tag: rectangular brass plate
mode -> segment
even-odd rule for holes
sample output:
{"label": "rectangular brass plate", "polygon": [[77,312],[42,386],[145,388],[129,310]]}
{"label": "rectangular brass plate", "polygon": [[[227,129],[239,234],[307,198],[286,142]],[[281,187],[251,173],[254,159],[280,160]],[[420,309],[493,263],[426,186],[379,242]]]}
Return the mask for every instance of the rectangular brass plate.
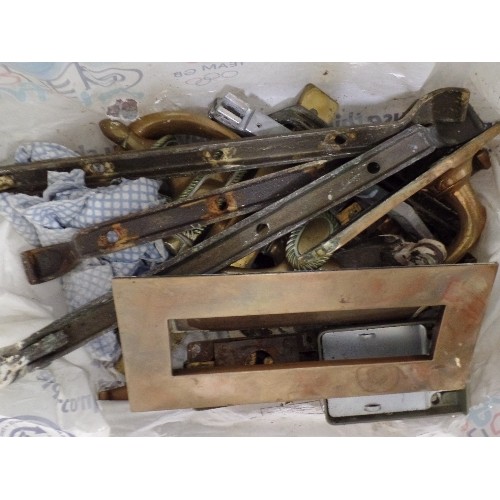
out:
{"label": "rectangular brass plate", "polygon": [[[183,276],[147,278],[118,278],[113,281],[113,290],[122,345],[130,403],[132,411],[144,411],[179,408],[197,408],[243,404],[426,391],[451,391],[464,389],[470,372],[470,363],[480,325],[497,270],[497,264],[462,264],[452,265],[313,272],[262,274]],[[317,313],[357,314],[394,308],[418,308],[424,306],[444,306],[444,311],[433,354],[425,358],[391,358],[360,360],[335,360],[241,367],[220,367],[192,372],[185,370],[178,374],[172,371],[170,321],[196,318],[216,318]]]}

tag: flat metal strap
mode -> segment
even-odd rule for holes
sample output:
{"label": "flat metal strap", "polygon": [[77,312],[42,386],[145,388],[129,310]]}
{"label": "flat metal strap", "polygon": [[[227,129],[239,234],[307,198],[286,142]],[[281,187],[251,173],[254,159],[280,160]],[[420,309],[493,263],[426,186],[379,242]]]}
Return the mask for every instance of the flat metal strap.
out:
{"label": "flat metal strap", "polygon": [[414,125],[376,147],[315,180],[214,236],[204,241],[180,255],[158,266],[162,273],[175,274],[194,274],[218,271],[247,254],[286,234],[327,210],[338,205],[396,172],[427,156],[434,151],[439,143],[432,128]]}
{"label": "flat metal strap", "polygon": [[106,254],[158,239],[189,229],[195,224],[211,224],[261,209],[267,204],[292,192],[328,171],[324,161],[308,163],[215,190],[204,196],[155,207],[111,220],[80,230],[71,241],[37,248],[23,252],[22,259],[25,270],[30,283],[35,284],[53,279],[71,270],[82,259]]}
{"label": "flat metal strap", "polygon": [[[47,187],[47,171],[69,171],[76,168],[85,170],[87,187],[107,185],[114,179],[121,177],[133,178],[142,177],[163,178],[169,176],[180,176],[279,166],[290,166],[303,162],[324,159],[329,160],[353,157],[376,145],[414,123],[425,124],[439,124],[441,129],[453,125],[461,125],[469,108],[470,93],[467,89],[451,87],[436,90],[421,97],[411,106],[399,121],[378,125],[363,125],[356,127],[330,128],[301,132],[296,132],[281,136],[253,138],[239,140],[219,141],[140,151],[128,151],[110,154],[42,161],[22,165],[18,164],[0,167],[0,191],[38,193]],[[452,135],[455,140],[458,132],[453,129]],[[475,130],[475,134],[480,133],[480,128]],[[463,137],[462,142],[468,139]]]}

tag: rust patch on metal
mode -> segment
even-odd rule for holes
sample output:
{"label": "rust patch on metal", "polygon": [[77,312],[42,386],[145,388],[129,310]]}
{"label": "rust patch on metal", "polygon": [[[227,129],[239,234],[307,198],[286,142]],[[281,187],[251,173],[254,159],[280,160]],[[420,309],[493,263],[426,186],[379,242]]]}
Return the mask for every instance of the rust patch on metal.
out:
{"label": "rust patch on metal", "polygon": [[187,357],[189,364],[186,368],[191,368],[195,362],[212,362],[214,366],[250,366],[262,364],[275,364],[295,362],[301,361],[301,357],[310,352],[315,353],[317,358],[317,342],[313,342],[312,346],[308,345],[304,334],[289,334],[285,335],[273,335],[265,337],[247,338],[234,338],[218,340],[194,342],[189,344],[187,350]]}
{"label": "rust patch on metal", "polygon": [[328,134],[320,145],[328,151],[332,151],[333,152],[342,150],[352,142],[356,140],[357,135],[356,131],[352,130],[339,130]]}
{"label": "rust patch on metal", "polygon": [[113,163],[106,161],[102,163],[85,163],[82,167],[86,174],[90,176],[114,176],[115,172],[115,168]]}
{"label": "rust patch on metal", "polygon": [[202,220],[208,219],[209,220],[215,216],[219,214],[236,211],[238,208],[238,204],[232,192],[227,192],[222,194],[212,196],[207,199],[206,202],[207,213],[203,216]]}
{"label": "rust patch on metal", "polygon": [[220,162],[225,162],[231,160],[234,162],[238,160],[238,158],[235,158],[236,148],[232,147],[224,147],[214,151],[203,151],[202,154],[203,159],[213,167],[219,166]]}
{"label": "rust patch on metal", "polygon": [[341,225],[345,225],[358,214],[362,212],[362,208],[360,204],[355,202],[346,207],[346,208],[335,214],[335,217]]}
{"label": "rust patch on metal", "polygon": [[97,241],[97,244],[100,249],[108,249],[119,250],[123,248],[128,248],[129,244],[139,238],[139,236],[131,234],[128,229],[124,228],[120,223],[117,223],[112,225],[110,230],[100,236]]}

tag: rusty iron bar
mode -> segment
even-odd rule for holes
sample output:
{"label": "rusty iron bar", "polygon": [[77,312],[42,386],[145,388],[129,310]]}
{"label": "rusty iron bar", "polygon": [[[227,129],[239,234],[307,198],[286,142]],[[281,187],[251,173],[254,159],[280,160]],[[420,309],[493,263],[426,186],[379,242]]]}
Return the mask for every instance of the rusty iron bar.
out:
{"label": "rusty iron bar", "polygon": [[71,241],[28,250],[21,254],[22,260],[27,277],[31,284],[41,283],[61,276],[72,269],[84,258],[96,257],[168,236],[190,228],[194,224],[211,224],[261,209],[271,202],[290,193],[327,172],[329,168],[323,160],[304,164],[278,172],[214,190],[205,195],[152,208],[104,222],[79,231]]}
{"label": "rusty iron bar", "polygon": [[[187,369],[195,363],[213,361],[214,366],[235,366],[261,364],[267,362],[276,364],[302,361],[302,358],[313,358],[319,360],[317,340],[320,330],[312,331],[308,333],[293,333],[251,338],[236,338],[190,342],[187,347]],[[266,358],[256,358],[252,355],[260,351],[267,354]]]}
{"label": "rusty iron bar", "polygon": [[466,89],[451,87],[436,90],[421,97],[406,112],[402,118],[392,123],[377,125],[361,125],[357,127],[329,128],[292,133],[276,137],[250,138],[218,142],[212,141],[201,144],[191,144],[160,149],[149,149],[141,151],[125,151],[120,153],[70,158],[4,166],[0,168],[0,190],[11,192],[39,193],[47,187],[47,171],[69,171],[76,168],[83,169],[86,174],[86,184],[90,187],[106,185],[118,177],[136,178],[143,176],[156,178],[232,171],[236,170],[285,166],[321,159],[331,160],[354,157],[414,124],[433,125],[440,128],[442,136],[446,131],[459,142],[467,141],[470,128],[463,126],[470,108],[469,103],[470,92]]}
{"label": "rusty iron bar", "polygon": [[359,156],[338,168],[242,220],[218,234],[196,245],[181,255],[168,260],[158,266],[160,274],[202,274],[208,272],[217,272],[248,253],[261,247],[282,236],[319,215],[323,212],[336,206],[394,173],[423,158],[433,152],[440,143],[434,128],[414,125],[364,154]]}

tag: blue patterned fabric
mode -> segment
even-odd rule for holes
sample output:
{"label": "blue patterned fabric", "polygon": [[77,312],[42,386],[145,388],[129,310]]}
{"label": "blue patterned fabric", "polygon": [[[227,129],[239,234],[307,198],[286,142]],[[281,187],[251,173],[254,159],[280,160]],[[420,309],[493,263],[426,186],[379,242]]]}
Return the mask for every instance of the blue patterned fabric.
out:
{"label": "blue patterned fabric", "polygon": [[78,157],[79,155],[75,152],[61,145],[55,143],[41,142],[36,141],[31,143],[22,145],[17,148],[14,158],[16,163],[29,163],[33,161],[37,161],[62,158],[67,157]]}
{"label": "blue patterned fabric", "polygon": [[[10,221],[18,233],[34,246],[44,246],[68,241],[82,228],[157,205],[163,201],[157,193],[161,182],[145,178],[133,180],[122,179],[115,185],[90,189],[85,186],[85,176],[82,170],[76,169],[69,172],[48,172],[48,186],[41,197],[22,194],[0,193],[0,213]],[[85,259],[72,271],[62,277],[62,285],[70,310],[76,309],[111,290],[111,279],[118,276],[140,275],[156,264],[169,258],[161,240],[95,258]],[[37,142],[19,147],[15,155],[16,161],[22,163],[78,155],[65,147],[51,143]],[[104,362],[115,362],[120,354],[119,344],[113,332],[107,332],[85,346],[94,358]]]}

